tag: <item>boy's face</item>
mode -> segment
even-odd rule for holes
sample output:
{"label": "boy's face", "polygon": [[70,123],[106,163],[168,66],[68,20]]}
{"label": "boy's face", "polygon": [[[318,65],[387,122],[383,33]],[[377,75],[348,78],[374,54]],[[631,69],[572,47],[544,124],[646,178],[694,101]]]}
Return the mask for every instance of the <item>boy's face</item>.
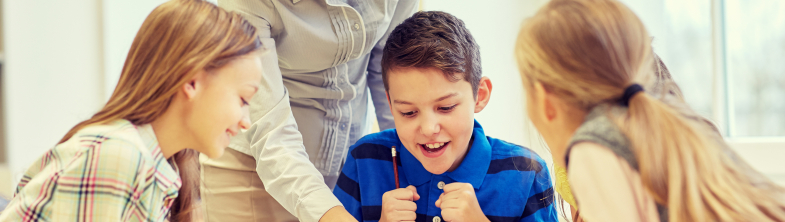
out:
{"label": "boy's face", "polygon": [[490,93],[490,81],[484,76],[477,96],[481,99],[475,100],[471,84],[465,80],[450,82],[439,68],[399,68],[389,71],[388,76],[388,95],[398,135],[403,145],[422,163],[426,170],[434,174],[439,174],[456,169],[460,164],[467,152],[473,131],[474,114],[482,110],[487,103]]}

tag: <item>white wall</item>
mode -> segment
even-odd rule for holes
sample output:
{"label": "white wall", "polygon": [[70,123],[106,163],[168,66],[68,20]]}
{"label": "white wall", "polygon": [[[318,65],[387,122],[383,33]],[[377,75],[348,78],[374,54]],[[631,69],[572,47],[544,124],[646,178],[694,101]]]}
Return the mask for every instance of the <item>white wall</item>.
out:
{"label": "white wall", "polygon": [[[138,29],[149,12],[164,0],[108,1],[94,0],[62,1],[38,1],[4,0],[2,9],[4,32],[5,60],[2,84],[6,123],[4,127],[9,168],[13,178],[0,178],[0,183],[9,184],[13,188],[29,165],[55,144],[72,126],[89,117],[101,108],[115,86],[131,43]],[[8,194],[11,190],[2,190],[0,193]]]}
{"label": "white wall", "polygon": [[118,1],[108,0],[103,2],[103,29],[105,64],[104,70],[105,75],[104,88],[106,89],[104,93],[106,100],[110,97],[118,81],[128,52],[137,32],[148,14],[156,7],[167,0],[150,0]]}
{"label": "white wall", "polygon": [[6,144],[10,169],[14,177],[12,181],[2,181],[16,183],[24,169],[58,141],[73,125],[88,117],[99,108],[103,99],[101,83],[103,78],[102,73],[101,31],[99,1],[25,1],[5,0],[3,10],[5,56],[3,90],[4,97]]}

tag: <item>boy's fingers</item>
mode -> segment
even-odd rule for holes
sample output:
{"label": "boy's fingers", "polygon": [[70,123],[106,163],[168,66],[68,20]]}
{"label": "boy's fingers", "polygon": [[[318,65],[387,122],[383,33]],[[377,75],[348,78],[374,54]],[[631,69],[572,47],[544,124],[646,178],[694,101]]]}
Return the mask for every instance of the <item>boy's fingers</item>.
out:
{"label": "boy's fingers", "polygon": [[405,188],[399,188],[390,192],[391,197],[398,200],[414,201],[418,199],[419,199],[419,195],[414,191],[409,190],[411,189]]}
{"label": "boy's fingers", "polygon": [[413,195],[413,201],[419,200],[420,197],[415,186],[411,185],[410,185],[406,187],[406,189],[411,191]]}
{"label": "boy's fingers", "polygon": [[456,209],[442,209],[441,213],[442,215],[442,219],[445,221],[461,221],[466,218],[463,218],[464,215],[460,211]]}
{"label": "boy's fingers", "polygon": [[445,200],[445,193],[442,193],[439,197],[435,203],[435,204],[438,208],[442,208],[443,201]]}
{"label": "boy's fingers", "polygon": [[412,196],[411,192],[408,191],[401,188],[398,189],[389,191],[386,194],[386,196],[395,200],[411,200]]}
{"label": "boy's fingers", "polygon": [[451,192],[449,193],[443,193],[440,197],[440,199],[444,201],[444,200],[459,199],[460,197],[460,192]]}
{"label": "boy's fingers", "polygon": [[416,219],[416,213],[413,211],[399,211],[395,212],[395,217],[401,221],[415,221]]}
{"label": "boy's fingers", "polygon": [[473,187],[471,184],[467,183],[453,182],[455,183],[446,184],[443,188],[444,192],[446,193],[463,189],[472,189],[473,191]]}
{"label": "boy's fingers", "polygon": [[401,201],[395,204],[397,205],[394,207],[396,211],[410,211],[412,212],[416,211],[417,207],[416,203],[409,201]]}
{"label": "boy's fingers", "polygon": [[439,204],[442,205],[438,208],[442,209],[442,212],[443,214],[445,209],[458,208],[458,206],[461,204],[457,201],[454,201],[444,200]]}

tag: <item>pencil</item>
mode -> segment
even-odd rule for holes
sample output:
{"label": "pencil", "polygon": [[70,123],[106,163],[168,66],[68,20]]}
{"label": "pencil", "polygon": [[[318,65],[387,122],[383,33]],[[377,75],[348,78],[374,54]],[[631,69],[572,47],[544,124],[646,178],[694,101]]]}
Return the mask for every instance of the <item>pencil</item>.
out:
{"label": "pencil", "polygon": [[392,160],[394,172],[395,181],[395,185],[396,189],[400,188],[398,174],[396,158],[396,151],[395,146],[392,146]]}

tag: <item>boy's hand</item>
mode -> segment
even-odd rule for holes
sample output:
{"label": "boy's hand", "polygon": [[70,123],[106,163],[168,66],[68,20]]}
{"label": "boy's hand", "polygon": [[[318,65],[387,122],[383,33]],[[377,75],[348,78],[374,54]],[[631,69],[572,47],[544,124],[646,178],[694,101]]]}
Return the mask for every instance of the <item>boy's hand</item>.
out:
{"label": "boy's hand", "polygon": [[415,211],[417,207],[415,201],[420,198],[415,187],[411,185],[407,186],[409,187],[392,190],[384,193],[382,199],[382,213],[379,222],[389,222],[412,221],[416,220],[416,215]]}
{"label": "boy's hand", "polygon": [[466,221],[470,222],[481,221],[489,221],[482,211],[482,210],[478,202],[472,185],[468,183],[459,183],[457,182],[448,184],[443,187],[444,192],[435,203],[436,206],[442,209],[441,213],[443,221],[456,222],[462,222]]}

